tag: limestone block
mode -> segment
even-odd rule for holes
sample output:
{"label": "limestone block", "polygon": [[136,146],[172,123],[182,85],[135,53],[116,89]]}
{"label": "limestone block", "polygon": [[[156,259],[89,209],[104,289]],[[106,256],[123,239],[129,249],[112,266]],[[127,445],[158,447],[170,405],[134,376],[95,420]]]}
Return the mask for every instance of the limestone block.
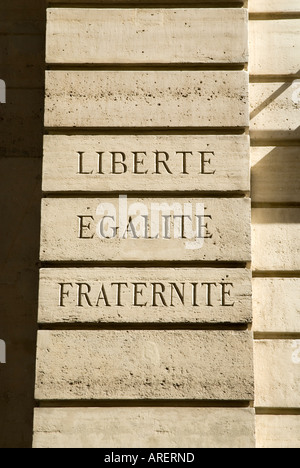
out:
{"label": "limestone block", "polygon": [[253,329],[257,332],[290,333],[300,333],[300,278],[253,278],[253,306],[254,320]]}
{"label": "limestone block", "polygon": [[223,408],[125,408],[66,408],[39,408],[35,410],[34,435],[34,448],[177,448],[254,448],[255,444],[254,435],[254,414],[252,409]]}
{"label": "limestone block", "polygon": [[251,13],[285,13],[298,12],[299,14],[300,9],[300,5],[298,0],[288,0],[290,1],[284,0],[249,0],[249,9]]}
{"label": "limestone block", "polygon": [[249,270],[235,269],[206,269],[184,268],[180,269],[160,268],[131,269],[127,268],[96,268],[92,269],[42,269],[40,275],[39,323],[104,323],[109,322],[126,323],[247,323],[252,321],[251,300],[251,274]]}
{"label": "limestone block", "polygon": [[249,138],[243,135],[227,136],[169,135],[131,135],[73,136],[47,135],[44,140],[44,158],[43,191],[48,192],[118,192],[143,192],[147,191],[166,192],[195,191],[250,191],[249,156]]}
{"label": "limestone block", "polygon": [[300,39],[300,19],[292,19],[284,20],[268,20],[250,21],[249,27],[250,41],[250,73],[253,75],[300,75],[299,57]]}
{"label": "limestone block", "polygon": [[278,140],[298,140],[300,136],[299,118],[300,98],[300,84],[298,80],[292,82],[256,83],[250,83],[250,99],[251,111],[250,134],[253,139],[267,140],[271,139]]}
{"label": "limestone block", "polygon": [[299,437],[300,431],[300,415],[256,415],[256,444],[257,448],[276,448],[274,449],[300,448],[300,441]]}
{"label": "limestone block", "polygon": [[137,330],[129,331],[103,330],[101,331],[40,331],[38,336],[37,359],[36,398],[40,400],[94,400],[127,399],[228,400],[253,400],[252,347],[252,335],[246,331],[221,331],[175,330],[145,331]]}
{"label": "limestone block", "polygon": [[253,202],[285,203],[294,202],[298,202],[300,195],[300,182],[299,178],[300,168],[300,146],[283,146],[271,147],[251,147],[251,154],[252,178],[252,189],[251,193]]}
{"label": "limestone block", "polygon": [[125,196],[118,198],[89,198],[43,199],[42,215],[41,250],[41,261],[178,261],[182,260],[223,261],[249,261],[251,257],[250,236],[250,199],[243,198],[237,199],[157,198],[130,198]]}
{"label": "limestone block", "polygon": [[245,9],[128,9],[55,9],[48,9],[47,30],[47,46],[46,59],[48,63],[102,64],[133,63],[206,63],[244,63],[248,61],[248,15]]}
{"label": "limestone block", "polygon": [[300,208],[257,208],[252,211],[252,233],[253,269],[263,271],[267,270],[288,271],[300,270],[299,241],[299,232]]}
{"label": "limestone block", "polygon": [[299,408],[300,404],[300,340],[261,340],[255,342],[254,349],[255,388],[255,403],[256,407],[271,408]]}
{"label": "limestone block", "polygon": [[245,127],[249,125],[248,104],[248,73],[240,71],[95,71],[47,71],[46,79],[45,127],[107,127],[111,128],[130,127],[182,127],[207,127]]}

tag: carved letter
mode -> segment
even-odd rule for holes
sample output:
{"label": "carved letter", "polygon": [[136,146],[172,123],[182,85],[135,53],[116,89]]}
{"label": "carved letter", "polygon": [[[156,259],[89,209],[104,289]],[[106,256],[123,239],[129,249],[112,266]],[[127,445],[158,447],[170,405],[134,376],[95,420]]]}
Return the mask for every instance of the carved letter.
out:
{"label": "carved letter", "polygon": [[100,300],[104,300],[105,306],[110,307],[111,305],[109,304],[106,292],[104,285],[103,283],[102,285],[99,294],[96,304],[96,307],[99,307],[99,304]]}
{"label": "carved letter", "polygon": [[79,221],[79,238],[82,239],[92,239],[94,238],[94,234],[91,236],[87,237],[84,235],[84,231],[86,230],[90,231],[91,230],[90,228],[91,224],[89,223],[86,225],[84,225],[84,222],[85,218],[88,219],[94,220],[94,217],[90,216],[80,215],[79,217],[78,215]]}
{"label": "carved letter", "polygon": [[89,172],[85,172],[83,169],[83,157],[85,153],[83,152],[77,152],[78,156],[78,174],[93,174],[93,170]]}
{"label": "carved letter", "polygon": [[[76,284],[78,287],[77,302],[77,306],[80,307],[84,307],[82,303],[82,300],[84,297],[89,307],[92,307],[92,304],[88,295],[91,291],[91,288],[89,284],[85,283],[76,283]],[[87,292],[83,292],[83,288],[84,286],[87,290]]]}
{"label": "carved letter", "polygon": [[60,288],[59,299],[59,306],[61,307],[65,307],[64,302],[64,297],[69,297],[69,291],[65,292],[64,289],[65,286],[69,286],[73,287],[73,284],[71,283],[59,283]]}
{"label": "carved letter", "polygon": [[138,303],[138,295],[143,296],[143,289],[137,289],[141,286],[142,287],[146,287],[147,289],[147,284],[145,283],[133,283],[134,290],[133,292],[134,306],[139,307],[145,307],[147,306],[147,302],[143,303],[144,304]]}
{"label": "carved letter", "polygon": [[[155,174],[161,174],[160,169],[160,164],[161,164],[165,167],[166,171],[170,174],[172,174],[172,173],[167,164],[167,161],[169,161],[170,157],[168,153],[166,152],[161,152],[157,151],[153,153],[156,155],[156,167]],[[166,160],[160,159],[160,155],[164,156]]]}
{"label": "carved letter", "polygon": [[196,218],[198,218],[198,231],[197,236],[199,239],[203,239],[207,238],[211,239],[213,236],[213,234],[210,234],[208,231],[208,224],[203,224],[203,220],[206,218],[211,219],[213,218],[209,215],[196,215]]}
{"label": "carved letter", "polygon": [[[121,152],[113,152],[111,153],[112,157],[112,174],[123,174],[127,172],[127,166],[125,163],[126,157],[125,153]],[[118,165],[120,165],[122,168],[121,172],[117,172],[116,167]],[[117,161],[116,159],[118,154],[119,155],[121,156],[121,161]]]}
{"label": "carved letter", "polygon": [[138,167],[139,165],[142,166],[144,165],[144,159],[139,159],[139,155],[143,155],[147,156],[147,153],[145,152],[133,152],[133,173],[136,174],[141,174],[139,175],[147,174],[148,172],[148,170],[141,172],[139,172]]}
{"label": "carved letter", "polygon": [[217,285],[216,283],[212,283],[209,282],[205,283],[201,283],[202,286],[207,286],[206,295],[206,306],[210,307],[214,307],[213,306],[211,299],[211,287],[214,286],[216,287]]}
{"label": "carved letter", "polygon": [[[159,296],[163,305],[166,306],[167,306],[167,304],[163,295],[163,294],[165,291],[165,286],[161,283],[152,283],[152,306],[154,307],[158,307],[157,303],[156,296]],[[157,287],[159,287],[161,288],[161,292],[157,291]]]}
{"label": "carved letter", "polygon": [[173,301],[174,297],[174,289],[176,293],[182,304],[185,305],[184,294],[185,296],[185,283],[181,283],[182,287],[182,293],[179,289],[179,288],[176,283],[170,283],[171,287],[171,307],[174,307]]}
{"label": "carved letter", "polygon": [[215,174],[216,172],[216,170],[208,172],[206,172],[205,167],[206,163],[210,165],[211,163],[211,159],[205,159],[205,155],[208,154],[210,154],[214,156],[216,154],[213,152],[199,152],[200,154],[200,174],[207,174],[205,175]]}
{"label": "carved letter", "polygon": [[121,297],[122,289],[121,289],[123,285],[127,287],[128,289],[128,284],[126,283],[112,283],[111,286],[117,286],[117,295],[116,306],[117,306],[123,307],[122,300],[121,302]]}
{"label": "carved letter", "polygon": [[231,283],[220,283],[222,288],[221,296],[221,300],[222,306],[227,307],[233,307],[235,303],[226,303],[226,296],[230,297],[231,296],[231,292],[230,290],[226,291],[226,287],[229,286],[233,287],[233,284]]}
{"label": "carved letter", "polygon": [[175,153],[179,155],[182,154],[183,158],[183,170],[182,174],[189,174],[189,172],[187,170],[187,155],[193,155],[193,152],[187,151],[188,152],[183,151],[181,152],[177,152]]}

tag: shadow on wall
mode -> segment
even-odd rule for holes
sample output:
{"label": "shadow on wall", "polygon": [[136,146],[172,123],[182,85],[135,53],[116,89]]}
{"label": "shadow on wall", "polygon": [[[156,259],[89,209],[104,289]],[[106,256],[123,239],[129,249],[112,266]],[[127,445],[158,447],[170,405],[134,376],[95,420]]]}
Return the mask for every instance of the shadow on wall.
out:
{"label": "shadow on wall", "polygon": [[250,133],[252,140],[251,156],[252,170],[252,198],[254,203],[284,203],[299,204],[300,196],[300,130],[299,121],[300,99],[300,79],[290,80],[284,83],[280,82],[250,83],[252,105]]}
{"label": "shadow on wall", "polygon": [[43,0],[1,0],[0,11],[0,79],[4,79],[6,86],[6,104],[0,104],[0,208],[1,220],[0,237],[0,340],[4,340],[6,347],[6,364],[0,362],[0,448],[28,448],[32,445],[35,363],[37,320],[40,217],[42,156],[44,81],[45,4]]}

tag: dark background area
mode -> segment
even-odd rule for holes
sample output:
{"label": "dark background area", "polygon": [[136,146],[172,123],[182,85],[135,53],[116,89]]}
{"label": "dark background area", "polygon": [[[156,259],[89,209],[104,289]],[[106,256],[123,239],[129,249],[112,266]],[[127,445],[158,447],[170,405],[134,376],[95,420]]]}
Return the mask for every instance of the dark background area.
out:
{"label": "dark background area", "polygon": [[5,80],[7,88],[7,104],[0,104],[0,213],[1,217],[0,230],[1,241],[0,248],[0,339],[5,340],[7,347],[7,364],[0,364],[0,448],[30,448],[32,444],[37,317],[41,186],[44,88],[46,7],[44,0],[1,0],[0,7],[0,79]]}

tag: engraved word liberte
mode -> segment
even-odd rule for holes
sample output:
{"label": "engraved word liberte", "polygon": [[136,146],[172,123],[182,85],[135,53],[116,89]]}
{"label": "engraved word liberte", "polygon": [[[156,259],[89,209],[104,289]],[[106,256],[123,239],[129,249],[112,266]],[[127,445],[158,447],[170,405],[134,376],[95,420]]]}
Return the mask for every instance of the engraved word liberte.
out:
{"label": "engraved word liberte", "polygon": [[196,171],[202,175],[214,175],[217,171],[211,168],[212,159],[215,154],[213,151],[200,151],[196,152],[190,151],[177,151],[171,155],[165,151],[154,151],[150,152],[144,151],[133,151],[127,154],[122,151],[95,152],[94,160],[92,163],[90,157],[84,152],[78,151],[78,174],[89,175],[97,174],[102,175],[108,174],[121,175],[130,172],[137,175],[146,175],[150,173],[154,175],[168,174],[172,175],[179,172],[180,174],[187,175]]}

